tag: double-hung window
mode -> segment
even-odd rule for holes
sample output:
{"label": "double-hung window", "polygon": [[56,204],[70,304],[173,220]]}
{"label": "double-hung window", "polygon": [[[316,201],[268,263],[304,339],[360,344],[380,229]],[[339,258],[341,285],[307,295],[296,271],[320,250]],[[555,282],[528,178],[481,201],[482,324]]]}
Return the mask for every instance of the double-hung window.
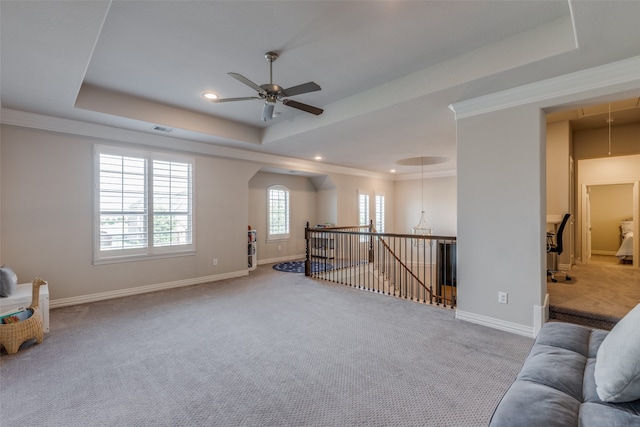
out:
{"label": "double-hung window", "polygon": [[95,213],[94,228],[95,236],[94,263],[121,261],[178,255],[192,254],[195,250],[193,179],[195,161],[193,157],[106,146],[95,146]]}
{"label": "double-hung window", "polygon": [[290,237],[290,192],[287,187],[280,185],[274,185],[267,188],[267,225],[268,231],[267,240],[286,239]]}

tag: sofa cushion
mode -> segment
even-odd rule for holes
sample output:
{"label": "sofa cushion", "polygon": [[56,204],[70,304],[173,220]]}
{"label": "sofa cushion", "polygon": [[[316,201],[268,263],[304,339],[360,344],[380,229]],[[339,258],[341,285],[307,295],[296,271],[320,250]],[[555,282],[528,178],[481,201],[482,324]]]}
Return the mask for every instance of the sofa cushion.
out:
{"label": "sofa cushion", "polygon": [[594,330],[583,326],[557,322],[549,322],[543,326],[516,380],[508,390],[495,410],[490,423],[491,427],[511,426],[570,427],[623,426],[640,425],[640,400],[623,403],[611,403],[602,401],[596,391],[596,380],[594,374],[596,367],[596,357],[600,347],[608,336],[608,331]]}
{"label": "sofa cushion", "polygon": [[17,276],[15,272],[10,268],[4,265],[0,269],[0,297],[7,297],[11,295],[15,291],[17,284]]}
{"label": "sofa cushion", "polygon": [[591,402],[587,402],[581,405],[580,412],[580,427],[623,427],[638,426],[640,421],[640,417],[632,412],[623,410],[613,405],[604,405]]}
{"label": "sofa cushion", "polygon": [[546,345],[538,345],[533,347],[520,372],[518,380],[532,382],[553,388],[569,396],[577,401],[582,400],[583,388],[583,377],[586,361],[586,357],[578,353],[562,348]]}
{"label": "sofa cushion", "polygon": [[512,385],[496,409],[491,420],[490,427],[539,426],[543,427],[558,426],[578,426],[578,418],[581,402],[555,389],[530,381],[517,380]]}
{"label": "sofa cushion", "polygon": [[617,323],[602,343],[597,354],[595,369],[595,380],[597,387],[597,393],[601,400],[615,403],[632,401],[640,399],[640,327],[640,303],[625,316]]}

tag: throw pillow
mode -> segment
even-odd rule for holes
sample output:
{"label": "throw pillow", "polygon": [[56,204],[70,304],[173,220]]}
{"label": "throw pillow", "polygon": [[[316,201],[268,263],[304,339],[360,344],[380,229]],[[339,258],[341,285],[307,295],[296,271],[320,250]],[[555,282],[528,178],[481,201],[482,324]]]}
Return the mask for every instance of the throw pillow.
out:
{"label": "throw pillow", "polygon": [[7,266],[3,265],[0,269],[0,297],[7,297],[11,295],[15,291],[17,284],[17,276],[13,270]]}
{"label": "throw pillow", "polygon": [[597,353],[595,371],[596,392],[602,401],[614,403],[628,402],[640,399],[640,327],[640,304],[633,308],[625,317],[618,322],[603,341]]}

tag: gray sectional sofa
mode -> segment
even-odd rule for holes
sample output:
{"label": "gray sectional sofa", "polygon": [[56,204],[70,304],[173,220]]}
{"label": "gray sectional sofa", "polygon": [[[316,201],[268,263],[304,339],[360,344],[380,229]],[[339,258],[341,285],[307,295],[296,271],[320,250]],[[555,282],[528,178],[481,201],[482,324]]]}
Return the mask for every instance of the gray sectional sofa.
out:
{"label": "gray sectional sofa", "polygon": [[551,322],[543,326],[517,378],[508,390],[495,410],[490,423],[490,427],[538,426],[587,427],[640,426],[640,304],[609,332],[567,323]]}

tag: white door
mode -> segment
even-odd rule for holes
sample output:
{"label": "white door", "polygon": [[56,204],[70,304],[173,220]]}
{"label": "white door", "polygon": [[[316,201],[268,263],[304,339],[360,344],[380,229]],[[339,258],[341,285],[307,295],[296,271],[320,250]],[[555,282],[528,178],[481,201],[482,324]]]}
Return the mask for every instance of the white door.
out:
{"label": "white door", "polygon": [[584,255],[585,260],[584,264],[590,264],[591,254],[591,207],[589,191],[589,186],[587,189],[585,200],[585,230],[586,252]]}
{"label": "white door", "polygon": [[569,242],[570,264],[571,266],[575,264],[575,254],[576,250],[575,245],[576,240],[575,235],[576,231],[575,228],[576,220],[575,222],[576,214],[575,204],[574,197],[575,180],[574,165],[574,161],[572,156],[570,156],[570,170],[569,201],[569,212],[571,215],[568,225],[569,235],[568,244]]}

